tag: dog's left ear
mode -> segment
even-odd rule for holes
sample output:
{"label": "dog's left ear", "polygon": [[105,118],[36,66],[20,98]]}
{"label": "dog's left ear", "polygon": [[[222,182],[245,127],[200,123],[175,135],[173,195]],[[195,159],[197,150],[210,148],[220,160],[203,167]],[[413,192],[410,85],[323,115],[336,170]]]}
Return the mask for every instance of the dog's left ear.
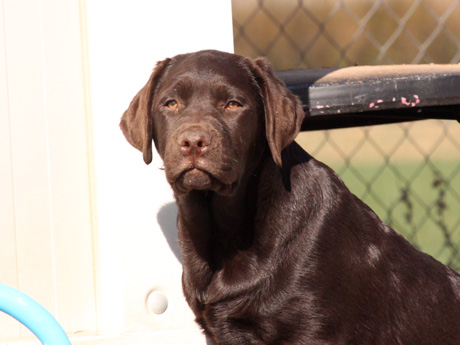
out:
{"label": "dog's left ear", "polygon": [[301,125],[305,115],[300,102],[298,98],[287,89],[284,83],[275,76],[272,68],[268,60],[264,58],[259,58],[253,61],[253,72],[260,87],[264,103],[265,117],[266,134],[269,146],[275,163],[281,168],[282,162],[281,153],[288,145],[292,143],[300,131]]}
{"label": "dog's left ear", "polygon": [[144,161],[147,164],[151,163],[152,159],[153,122],[150,114],[155,88],[169,63],[170,63],[170,58],[162,61],[158,62],[146,85],[141,89],[133,99],[127,109],[122,116],[120,126],[124,135],[130,144],[142,152]]}

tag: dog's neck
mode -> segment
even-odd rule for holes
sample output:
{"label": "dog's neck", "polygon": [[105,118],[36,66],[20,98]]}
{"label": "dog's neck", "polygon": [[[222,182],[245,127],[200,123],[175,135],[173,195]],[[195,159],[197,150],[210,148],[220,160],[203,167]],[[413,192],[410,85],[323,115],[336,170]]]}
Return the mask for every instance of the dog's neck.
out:
{"label": "dog's neck", "polygon": [[[233,196],[223,196],[211,192],[193,191],[176,197],[178,208],[178,228],[183,260],[183,281],[188,301],[193,305],[197,299],[200,303],[210,303],[219,299],[221,291],[225,291],[222,286],[232,285],[232,290],[236,293],[252,286],[265,278],[269,279],[269,269],[265,275],[262,271],[278,263],[276,257],[286,237],[278,221],[291,215],[280,214],[279,203],[274,201],[280,198],[288,198],[290,194],[290,178],[291,170],[295,165],[307,162],[311,157],[304,152],[300,155],[298,145],[294,143],[284,153],[283,170],[276,165],[269,151],[264,154],[256,169],[245,175]],[[267,230],[271,239],[267,241]],[[262,228],[265,233],[258,233]]]}
{"label": "dog's neck", "polygon": [[[225,280],[224,276],[232,276],[232,280],[237,281],[236,275],[241,275],[241,280],[252,273],[244,272],[249,260],[257,260],[257,241],[255,221],[260,194],[258,182],[261,174],[275,174],[266,170],[278,170],[271,157],[264,155],[257,168],[244,176],[234,193],[230,196],[224,196],[213,192],[199,191],[192,191],[186,194],[175,196],[178,207],[178,229],[184,267],[184,285],[188,280],[197,290],[204,291],[216,278]],[[238,272],[228,272],[227,266]],[[242,263],[235,265],[235,261]]]}
{"label": "dog's neck", "polygon": [[[176,196],[178,208],[178,223],[181,240],[188,237],[194,244],[199,254],[203,259],[216,262],[217,256],[231,256],[234,252],[249,246],[252,238],[253,226],[257,200],[257,186],[249,175],[243,178],[235,192],[230,196],[221,195],[211,191],[200,191],[194,190],[186,194]],[[213,254],[215,248],[220,248]]]}

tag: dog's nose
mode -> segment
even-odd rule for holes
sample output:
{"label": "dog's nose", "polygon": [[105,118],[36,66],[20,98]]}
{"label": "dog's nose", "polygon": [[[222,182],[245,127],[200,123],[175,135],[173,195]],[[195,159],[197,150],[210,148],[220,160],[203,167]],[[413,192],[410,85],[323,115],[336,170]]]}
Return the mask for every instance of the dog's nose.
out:
{"label": "dog's nose", "polygon": [[203,155],[207,151],[209,146],[211,143],[211,137],[207,132],[201,131],[190,130],[185,132],[180,135],[179,139],[179,143],[182,154],[189,156],[190,155]]}

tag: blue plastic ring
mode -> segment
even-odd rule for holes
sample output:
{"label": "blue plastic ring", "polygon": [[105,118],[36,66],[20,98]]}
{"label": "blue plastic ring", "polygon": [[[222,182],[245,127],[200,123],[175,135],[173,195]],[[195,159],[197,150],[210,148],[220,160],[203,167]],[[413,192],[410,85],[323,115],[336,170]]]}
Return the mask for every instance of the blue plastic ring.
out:
{"label": "blue plastic ring", "polygon": [[33,332],[42,343],[44,345],[71,345],[71,344],[66,334],[62,328],[52,315],[36,301],[19,291],[6,285],[0,283],[0,310],[8,314],[16,319]]}

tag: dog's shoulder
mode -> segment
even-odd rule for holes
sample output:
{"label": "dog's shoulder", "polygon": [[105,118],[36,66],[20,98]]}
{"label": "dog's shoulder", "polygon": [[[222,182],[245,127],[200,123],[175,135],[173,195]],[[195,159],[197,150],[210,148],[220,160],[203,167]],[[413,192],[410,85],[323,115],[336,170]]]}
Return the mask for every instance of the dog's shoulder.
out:
{"label": "dog's shoulder", "polygon": [[[349,192],[344,183],[337,173],[330,167],[314,158],[297,143],[293,142],[282,152],[283,162],[283,166],[281,169],[282,180],[286,190],[305,195],[307,192],[316,194],[320,194],[325,197],[330,194],[331,197],[335,197],[344,192]],[[310,188],[313,190],[308,190]]]}

